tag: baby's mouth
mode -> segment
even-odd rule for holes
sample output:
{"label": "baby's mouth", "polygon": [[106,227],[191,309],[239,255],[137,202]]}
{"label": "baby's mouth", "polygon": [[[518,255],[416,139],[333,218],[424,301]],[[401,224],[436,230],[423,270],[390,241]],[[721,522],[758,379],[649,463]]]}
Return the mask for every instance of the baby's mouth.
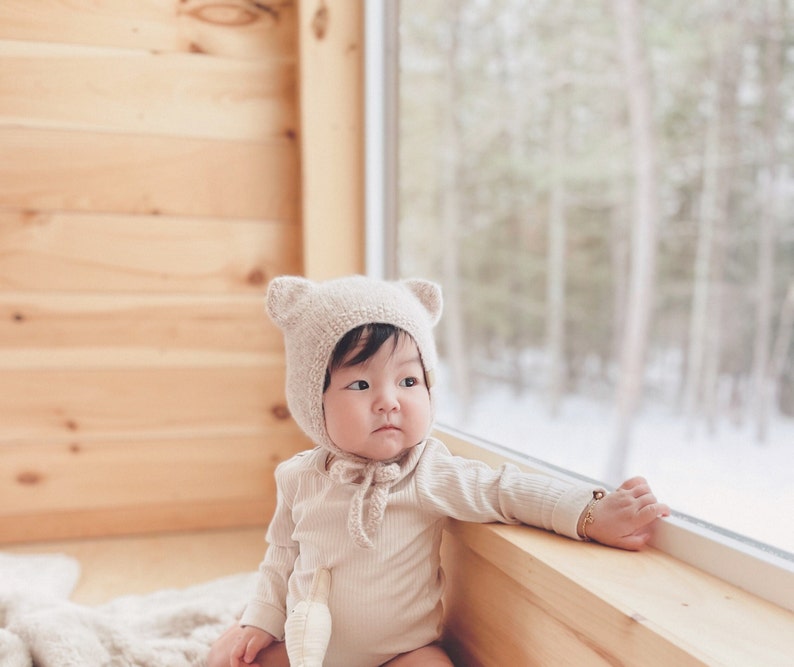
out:
{"label": "baby's mouth", "polygon": [[393,424],[389,423],[388,423],[381,426],[374,431],[377,432],[383,432],[393,430],[399,430],[398,427]]}

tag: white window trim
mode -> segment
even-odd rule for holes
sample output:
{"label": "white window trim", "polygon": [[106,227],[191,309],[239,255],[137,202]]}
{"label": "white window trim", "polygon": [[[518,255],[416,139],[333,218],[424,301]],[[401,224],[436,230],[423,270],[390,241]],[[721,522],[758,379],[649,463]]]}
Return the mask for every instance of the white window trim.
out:
{"label": "white window trim", "polygon": [[368,275],[384,278],[396,278],[397,271],[393,253],[388,251],[396,245],[396,226],[398,214],[397,190],[398,86],[398,30],[399,0],[366,0],[365,9],[365,151],[365,264]]}
{"label": "white window trim", "polygon": [[[396,267],[391,250],[396,244],[397,199],[398,81],[398,26],[399,2],[392,0],[365,0],[365,22],[366,216],[366,266],[368,275],[390,278],[396,277]],[[721,529],[674,511],[673,516],[663,521],[656,531],[651,546],[703,571],[790,611],[794,611],[794,556]],[[534,470],[573,481],[581,481],[586,478],[536,459],[458,431],[451,427],[439,425],[438,429],[470,442],[482,449]]]}

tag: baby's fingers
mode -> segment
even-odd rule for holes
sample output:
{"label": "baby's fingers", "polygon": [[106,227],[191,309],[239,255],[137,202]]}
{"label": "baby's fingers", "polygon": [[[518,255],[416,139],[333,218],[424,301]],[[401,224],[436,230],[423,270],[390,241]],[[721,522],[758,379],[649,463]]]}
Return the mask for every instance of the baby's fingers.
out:
{"label": "baby's fingers", "polygon": [[246,664],[250,664],[255,661],[257,656],[262,649],[269,645],[269,637],[265,636],[263,637],[258,635],[251,638],[247,644],[243,658]]}
{"label": "baby's fingers", "polygon": [[667,505],[660,503],[651,503],[639,509],[635,516],[633,523],[634,530],[631,535],[632,538],[642,538],[642,542],[639,546],[631,547],[623,547],[635,550],[641,548],[647,542],[651,535],[653,530],[653,525],[658,519],[669,515],[670,511]]}
{"label": "baby's fingers", "polygon": [[238,638],[231,655],[230,667],[237,667],[241,665],[249,665],[255,660],[260,650],[267,646],[269,637],[263,633],[261,634],[244,634]]}
{"label": "baby's fingers", "polygon": [[644,477],[640,476],[636,476],[629,479],[623,482],[618,488],[618,490],[623,490],[630,491],[634,489],[639,486],[648,486],[648,482]]}
{"label": "baby's fingers", "polygon": [[651,523],[652,522],[659,518],[669,516],[671,512],[670,509],[666,504],[657,502],[651,502],[644,506],[638,511],[637,515],[642,525]]}

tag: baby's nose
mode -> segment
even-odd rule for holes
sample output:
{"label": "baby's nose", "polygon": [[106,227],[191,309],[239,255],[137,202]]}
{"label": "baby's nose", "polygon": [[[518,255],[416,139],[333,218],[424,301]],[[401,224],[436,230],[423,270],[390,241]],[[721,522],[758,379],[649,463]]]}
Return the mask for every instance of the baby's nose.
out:
{"label": "baby's nose", "polygon": [[386,389],[379,393],[376,402],[376,408],[378,412],[388,412],[393,411],[399,408],[399,403],[395,391]]}

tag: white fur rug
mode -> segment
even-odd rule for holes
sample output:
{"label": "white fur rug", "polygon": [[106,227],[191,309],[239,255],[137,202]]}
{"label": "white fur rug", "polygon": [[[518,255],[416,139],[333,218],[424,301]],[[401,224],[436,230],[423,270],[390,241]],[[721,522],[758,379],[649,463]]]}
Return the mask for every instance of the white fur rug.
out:
{"label": "white fur rug", "polygon": [[124,596],[95,607],[76,604],[67,600],[79,578],[79,564],[69,556],[57,555],[24,556],[0,553],[0,666],[12,667],[194,667],[203,665],[211,643],[240,616],[244,605],[255,585],[255,573],[233,575],[184,589],[164,590],[144,595]]}

